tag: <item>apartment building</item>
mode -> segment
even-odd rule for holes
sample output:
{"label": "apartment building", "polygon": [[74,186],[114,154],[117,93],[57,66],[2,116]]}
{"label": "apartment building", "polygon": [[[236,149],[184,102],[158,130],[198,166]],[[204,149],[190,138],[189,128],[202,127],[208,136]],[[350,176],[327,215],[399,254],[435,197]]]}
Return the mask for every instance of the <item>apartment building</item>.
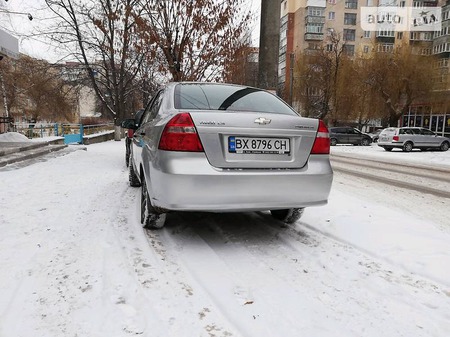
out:
{"label": "apartment building", "polygon": [[313,51],[323,47],[331,50],[332,46],[329,42],[327,37],[333,34],[344,44],[345,51],[350,57],[358,53],[369,52],[372,47],[375,35],[370,32],[365,32],[361,29],[359,14],[359,5],[358,0],[283,0],[281,3],[280,50],[279,57],[279,88],[282,92],[288,93],[289,89],[286,84],[290,83],[292,61],[295,61],[293,57],[297,52]]}
{"label": "apartment building", "polygon": [[[378,52],[391,52],[399,45],[412,47],[413,52],[422,55],[435,55],[438,59],[436,65],[440,70],[440,76],[436,80],[439,93],[437,101],[431,102],[416,102],[412,105],[410,113],[401,120],[398,124],[423,126],[431,129],[436,132],[450,134],[450,23],[450,0],[303,0],[281,0],[281,12],[278,90],[285,98],[290,96],[292,68],[295,61],[295,54],[299,52],[312,52],[316,49],[323,48],[332,50],[329,37],[333,34],[344,44],[345,52],[350,56],[358,55],[370,57],[371,53]],[[425,7],[442,7],[442,28],[440,32],[428,31],[397,31],[388,28],[372,30],[363,30],[361,23],[361,8],[367,6],[392,7],[410,7],[419,9]]]}

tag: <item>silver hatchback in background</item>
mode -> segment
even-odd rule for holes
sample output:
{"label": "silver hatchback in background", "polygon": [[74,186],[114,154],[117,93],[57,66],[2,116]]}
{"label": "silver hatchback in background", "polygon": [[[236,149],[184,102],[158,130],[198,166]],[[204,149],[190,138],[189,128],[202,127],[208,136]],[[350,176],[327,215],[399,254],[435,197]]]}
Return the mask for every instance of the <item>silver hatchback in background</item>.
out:
{"label": "silver hatchback in background", "polygon": [[387,128],[382,131],[379,136],[378,145],[388,151],[390,151],[394,148],[400,148],[405,152],[409,152],[416,148],[421,150],[436,149],[443,151],[448,151],[450,144],[450,139],[446,137],[436,135],[435,133],[425,128],[413,127],[404,127],[396,128],[390,127],[392,128]]}
{"label": "silver hatchback in background", "polygon": [[[270,210],[274,217],[287,223],[291,223],[299,219],[305,207],[326,204],[331,187],[333,174],[329,159],[330,143],[328,129],[321,120],[302,117],[279,98],[264,90],[242,86],[223,84],[182,82],[168,84],[157,93],[146,109],[134,134],[129,169],[129,181],[131,186],[141,186],[141,223],[148,228],[158,228],[163,227],[167,211],[233,212]],[[135,128],[133,120],[122,122],[123,127]]]}

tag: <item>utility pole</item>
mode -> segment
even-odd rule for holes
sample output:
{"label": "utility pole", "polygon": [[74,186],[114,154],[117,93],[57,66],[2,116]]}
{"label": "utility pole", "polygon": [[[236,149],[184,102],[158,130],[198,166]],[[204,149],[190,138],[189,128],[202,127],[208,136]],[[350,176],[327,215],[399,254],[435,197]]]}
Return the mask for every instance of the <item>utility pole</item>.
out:
{"label": "utility pole", "polygon": [[258,83],[258,87],[265,89],[276,91],[278,79],[278,64],[279,46],[280,24],[280,16],[281,4],[280,0],[261,0],[260,40],[259,53],[259,62]]}
{"label": "utility pole", "polygon": [[292,107],[293,101],[293,93],[294,75],[294,71],[295,55],[294,53],[290,53],[290,75],[289,94],[289,103]]}

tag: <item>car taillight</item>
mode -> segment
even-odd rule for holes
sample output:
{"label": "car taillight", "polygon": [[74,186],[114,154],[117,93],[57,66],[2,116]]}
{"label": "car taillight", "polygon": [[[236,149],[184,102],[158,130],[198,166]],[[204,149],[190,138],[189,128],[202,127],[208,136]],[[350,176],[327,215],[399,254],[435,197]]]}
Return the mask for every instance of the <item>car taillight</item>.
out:
{"label": "car taillight", "polygon": [[399,141],[399,136],[393,136],[393,141]]}
{"label": "car taillight", "polygon": [[325,124],[322,120],[319,120],[319,124],[318,129],[314,143],[312,149],[311,154],[329,154],[330,152],[330,143],[329,132]]}
{"label": "car taillight", "polygon": [[203,152],[203,148],[194,124],[189,113],[180,113],[172,118],[166,125],[162,133],[159,144],[159,150],[175,151]]}

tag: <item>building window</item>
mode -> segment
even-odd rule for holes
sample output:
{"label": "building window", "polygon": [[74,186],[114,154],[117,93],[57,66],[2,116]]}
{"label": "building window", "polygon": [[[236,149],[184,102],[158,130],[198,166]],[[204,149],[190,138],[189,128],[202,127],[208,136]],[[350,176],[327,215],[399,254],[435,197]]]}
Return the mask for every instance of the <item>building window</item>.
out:
{"label": "building window", "polygon": [[358,1],[356,0],[345,0],[345,8],[350,9],[357,9],[358,7]]}
{"label": "building window", "polygon": [[448,58],[445,58],[438,60],[438,67],[441,68],[447,68],[449,65],[449,60]]}
{"label": "building window", "polygon": [[331,4],[335,5],[336,4],[336,0],[328,0],[328,3]]}
{"label": "building window", "polygon": [[364,31],[364,38],[370,38],[371,36],[371,31]]}
{"label": "building window", "polygon": [[405,1],[400,1],[399,7],[405,7],[406,3]]}
{"label": "building window", "polygon": [[328,15],[328,19],[330,20],[334,20],[335,18],[335,12],[329,12]]}
{"label": "building window", "polygon": [[364,44],[363,51],[364,53],[368,53],[369,51],[369,46],[365,45]]}
{"label": "building window", "polygon": [[310,24],[306,25],[306,32],[309,33],[316,33],[321,34],[323,31],[323,24]]}
{"label": "building window", "polygon": [[326,47],[326,51],[330,52],[333,51],[334,47],[333,49],[333,44],[327,44]]}
{"label": "building window", "polygon": [[357,14],[355,13],[344,13],[344,24],[347,25],[356,25]]}
{"label": "building window", "polygon": [[395,32],[391,30],[379,29],[377,32],[377,37],[395,37],[394,33]]}
{"label": "building window", "polygon": [[343,48],[344,53],[349,56],[354,56],[355,52],[355,46],[353,45],[344,45]]}
{"label": "building window", "polygon": [[319,50],[321,46],[319,44],[315,43],[308,43],[308,49],[311,50]]}
{"label": "building window", "polygon": [[321,90],[316,87],[309,87],[305,90],[307,91],[307,95],[310,96],[320,96],[321,92]]}
{"label": "building window", "polygon": [[377,47],[377,51],[380,52],[392,52],[394,47],[394,45],[393,44],[389,44],[385,43],[386,44],[378,44]]}
{"label": "building window", "polygon": [[324,8],[320,7],[308,7],[308,15],[311,16],[324,16]]}
{"label": "building window", "polygon": [[429,41],[431,41],[433,38],[433,32],[424,32],[423,34],[424,40]]}
{"label": "building window", "polygon": [[403,39],[403,32],[397,32],[397,39]]}
{"label": "building window", "polygon": [[344,29],[343,33],[343,37],[344,41],[355,41],[355,32],[357,32],[353,29]]}

